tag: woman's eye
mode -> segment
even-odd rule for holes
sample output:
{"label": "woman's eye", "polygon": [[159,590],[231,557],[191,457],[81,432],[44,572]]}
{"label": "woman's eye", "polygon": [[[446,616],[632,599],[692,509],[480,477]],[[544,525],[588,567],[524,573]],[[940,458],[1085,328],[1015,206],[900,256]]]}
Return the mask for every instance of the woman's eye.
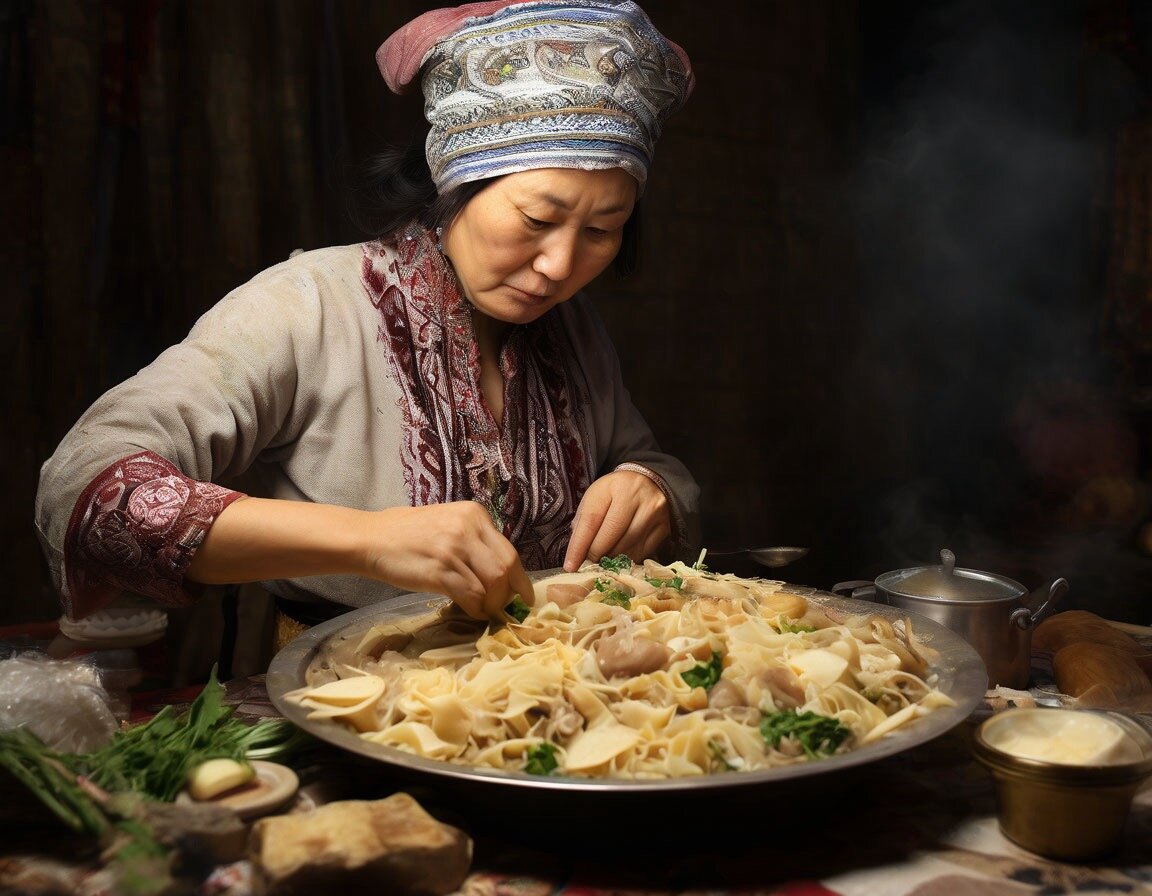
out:
{"label": "woman's eye", "polygon": [[524,215],[525,222],[531,229],[543,229],[547,224],[547,222],[537,219],[527,215]]}

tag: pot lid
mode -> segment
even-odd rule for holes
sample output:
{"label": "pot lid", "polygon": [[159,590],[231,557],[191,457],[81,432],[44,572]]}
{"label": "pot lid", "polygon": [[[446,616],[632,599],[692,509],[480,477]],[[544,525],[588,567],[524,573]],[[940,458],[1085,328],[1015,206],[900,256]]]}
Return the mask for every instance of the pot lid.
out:
{"label": "pot lid", "polygon": [[1025,592],[1023,586],[1011,579],[983,572],[955,567],[955,556],[952,551],[945,549],[941,551],[942,565],[914,568],[890,573],[878,580],[878,584],[894,592],[929,599],[945,601],[993,601],[1020,598]]}

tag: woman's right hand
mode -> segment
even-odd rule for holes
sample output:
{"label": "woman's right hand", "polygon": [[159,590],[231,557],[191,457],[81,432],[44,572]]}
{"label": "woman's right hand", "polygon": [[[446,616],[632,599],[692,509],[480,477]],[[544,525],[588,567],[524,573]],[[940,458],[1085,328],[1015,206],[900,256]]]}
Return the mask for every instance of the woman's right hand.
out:
{"label": "woman's right hand", "polygon": [[444,594],[451,598],[470,616],[479,619],[500,617],[504,607],[518,594],[531,606],[533,589],[515,548],[500,532],[483,506],[473,501],[458,501],[446,504],[392,508],[367,515],[364,536],[365,559],[371,576],[402,588]]}
{"label": "woman's right hand", "polygon": [[402,589],[447,595],[474,619],[501,618],[504,607],[518,594],[532,604],[532,584],[513,545],[504,537],[481,504],[470,501],[369,511],[305,502],[246,497],[230,504],[219,514],[189,565],[188,576],[192,581],[220,584],[327,574],[352,574],[378,579]]}

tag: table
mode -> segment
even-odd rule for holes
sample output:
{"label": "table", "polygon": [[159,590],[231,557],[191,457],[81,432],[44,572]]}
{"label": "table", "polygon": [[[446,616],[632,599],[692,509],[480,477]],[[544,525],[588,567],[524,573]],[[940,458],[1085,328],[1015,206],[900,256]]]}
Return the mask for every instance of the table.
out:
{"label": "table", "polygon": [[[533,806],[526,797],[521,804],[494,806],[460,801],[448,786],[425,790],[393,777],[370,760],[320,752],[314,768],[303,770],[306,798],[327,799],[409,790],[432,814],[473,833],[476,851],[472,871],[457,896],[939,896],[1097,893],[1152,894],[1152,783],[1137,795],[1119,851],[1097,864],[1072,864],[1046,860],[1013,844],[999,832],[991,776],[972,757],[969,744],[977,723],[1005,704],[993,698],[948,734],[901,754],[832,775],[811,777],[786,787],[765,787],[746,795],[737,806],[674,799],[657,809],[584,806],[574,808]],[[274,713],[258,679],[230,685],[239,710],[257,717]],[[1031,694],[1045,700],[1054,700],[1054,686],[1042,679]]]}
{"label": "table", "polygon": [[[1052,894],[1152,894],[1152,786],[1137,795],[1121,847],[1105,860],[1090,864],[1053,863],[1014,845],[998,831],[991,777],[970,755],[969,742],[976,723],[997,709],[989,702],[949,733],[901,754],[838,772],[750,790],[737,798],[668,799],[659,805],[549,806],[533,804],[534,797],[491,804],[462,796],[449,785],[434,787],[397,778],[388,766],[320,744],[296,765],[303,785],[290,812],[338,798],[378,798],[404,788],[441,820],[461,827],[473,835],[475,850],[471,872],[454,896],[936,896]],[[77,842],[47,827],[38,834],[34,825],[14,825],[9,817],[0,862],[0,893],[101,893],[87,866],[76,861]],[[256,718],[275,714],[259,676],[227,682],[228,697],[240,714]],[[249,896],[250,869],[242,862],[215,870],[200,892],[215,896]],[[194,690],[134,695],[134,712],[145,716],[165,703],[191,702]],[[12,882],[32,871],[60,887],[34,890]],[[3,793],[2,804],[11,807],[13,794]]]}

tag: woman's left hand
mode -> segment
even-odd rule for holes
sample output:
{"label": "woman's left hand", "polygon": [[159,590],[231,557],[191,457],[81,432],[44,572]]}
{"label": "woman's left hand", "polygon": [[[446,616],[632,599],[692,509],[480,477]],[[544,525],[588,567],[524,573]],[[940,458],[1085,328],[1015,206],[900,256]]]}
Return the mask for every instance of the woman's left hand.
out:
{"label": "woman's left hand", "polygon": [[620,470],[605,475],[594,481],[583,496],[574,518],[571,537],[564,561],[564,569],[574,572],[583,562],[623,553],[637,561],[654,556],[671,533],[671,511],[666,495],[652,480],[642,474],[627,470]]}

